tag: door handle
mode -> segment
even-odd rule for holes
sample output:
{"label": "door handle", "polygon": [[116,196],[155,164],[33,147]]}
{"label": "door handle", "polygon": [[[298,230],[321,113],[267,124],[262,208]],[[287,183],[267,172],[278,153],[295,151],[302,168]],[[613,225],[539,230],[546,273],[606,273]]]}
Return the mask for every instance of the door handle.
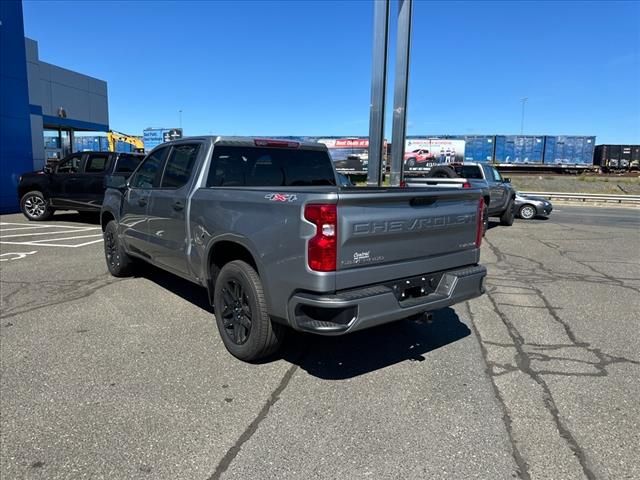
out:
{"label": "door handle", "polygon": [[176,201],[173,205],[173,209],[177,211],[181,211],[184,207],[184,205],[182,202],[178,201]]}
{"label": "door handle", "polygon": [[147,204],[147,199],[145,198],[139,198],[138,201],[138,205],[141,206],[146,206]]}

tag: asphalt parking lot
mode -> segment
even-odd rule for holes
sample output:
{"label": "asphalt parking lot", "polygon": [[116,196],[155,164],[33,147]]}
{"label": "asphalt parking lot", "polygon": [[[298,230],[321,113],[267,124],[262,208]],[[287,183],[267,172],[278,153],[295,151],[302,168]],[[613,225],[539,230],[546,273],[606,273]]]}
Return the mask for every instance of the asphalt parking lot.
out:
{"label": "asphalt parking lot", "polygon": [[0,281],[2,308],[0,323],[0,479],[104,478],[109,479],[325,478],[640,479],[640,332],[640,210],[558,206],[551,218],[489,229],[483,246],[482,261],[489,268],[488,295],[435,314],[432,320],[408,320],[337,339],[293,334],[281,358],[259,365],[242,364],[227,353],[218,336],[204,290],[150,267],[131,279],[114,279],[105,270],[99,225],[84,223],[73,214],[58,215],[45,224],[29,223],[20,215],[0,216]]}

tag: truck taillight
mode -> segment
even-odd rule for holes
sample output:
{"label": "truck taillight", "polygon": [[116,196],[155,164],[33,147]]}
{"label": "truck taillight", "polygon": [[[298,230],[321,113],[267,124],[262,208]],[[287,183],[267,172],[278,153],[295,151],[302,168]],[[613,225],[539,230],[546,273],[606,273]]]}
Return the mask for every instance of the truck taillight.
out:
{"label": "truck taillight", "polygon": [[475,244],[477,248],[480,248],[484,232],[484,213],[485,205],[484,198],[481,197],[479,201],[477,212],[477,216],[476,221],[477,221],[476,240]]}
{"label": "truck taillight", "polygon": [[323,272],[330,272],[336,270],[337,253],[337,208],[336,204],[309,204],[305,206],[304,215],[305,219],[313,223],[316,227],[316,234],[308,242],[308,265],[310,269]]}
{"label": "truck taillight", "polygon": [[468,189],[472,188],[472,186],[469,182],[465,182],[462,184],[462,188],[464,189]]}

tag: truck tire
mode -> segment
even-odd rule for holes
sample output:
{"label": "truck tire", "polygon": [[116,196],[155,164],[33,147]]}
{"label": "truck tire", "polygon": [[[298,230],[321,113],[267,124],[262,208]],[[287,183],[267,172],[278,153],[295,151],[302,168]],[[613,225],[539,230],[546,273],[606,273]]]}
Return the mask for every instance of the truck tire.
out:
{"label": "truck tire", "polygon": [[416,164],[416,159],[414,158],[409,158],[407,161],[407,166],[410,167],[414,167]]}
{"label": "truck tire", "polygon": [[225,346],[232,355],[241,360],[248,362],[254,362],[275,353],[284,341],[285,327],[272,321],[267,311],[264,293],[260,278],[255,270],[246,262],[239,260],[235,260],[224,265],[216,279],[214,291],[214,305],[216,321],[220,335]]}
{"label": "truck tire", "polygon": [[507,207],[500,217],[500,225],[505,226],[509,226],[513,225],[515,215],[514,212],[514,200],[510,199]]}
{"label": "truck tire", "polygon": [[40,191],[31,191],[22,196],[20,203],[21,211],[27,219],[34,221],[43,221],[48,219],[53,215],[54,211],[49,205],[49,203]]}
{"label": "truck tire", "polygon": [[118,277],[125,277],[130,276],[132,272],[133,260],[126,253],[117,234],[117,225],[115,220],[110,220],[106,226],[103,234],[104,240],[104,248],[106,264],[111,275]]}
{"label": "truck tire", "polygon": [[451,167],[443,166],[436,166],[431,169],[427,175],[427,177],[432,178],[459,178],[455,171]]}

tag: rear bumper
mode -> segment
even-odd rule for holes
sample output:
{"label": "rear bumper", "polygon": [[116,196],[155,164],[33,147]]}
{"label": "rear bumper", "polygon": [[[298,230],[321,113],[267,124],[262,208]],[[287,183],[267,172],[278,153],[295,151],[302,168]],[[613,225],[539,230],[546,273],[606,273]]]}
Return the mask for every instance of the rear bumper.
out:
{"label": "rear bumper", "polygon": [[484,294],[484,279],[487,271],[484,266],[476,265],[459,269],[443,272],[437,285],[432,293],[406,300],[399,300],[391,287],[387,285],[378,285],[345,291],[330,295],[303,293],[296,294],[289,300],[288,313],[291,325],[297,330],[326,335],[339,335],[395,321],[417,314],[443,308]]}

